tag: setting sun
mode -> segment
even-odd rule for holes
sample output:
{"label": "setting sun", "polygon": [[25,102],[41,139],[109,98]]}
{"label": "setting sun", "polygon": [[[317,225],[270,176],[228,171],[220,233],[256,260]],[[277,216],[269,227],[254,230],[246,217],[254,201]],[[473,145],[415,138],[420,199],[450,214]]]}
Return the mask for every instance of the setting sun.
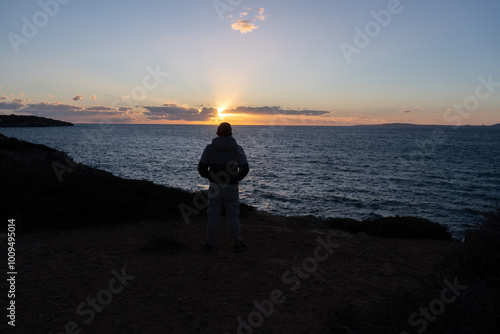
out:
{"label": "setting sun", "polygon": [[224,117],[223,112],[226,108],[224,107],[220,107],[216,108],[218,109],[218,117],[222,118]]}

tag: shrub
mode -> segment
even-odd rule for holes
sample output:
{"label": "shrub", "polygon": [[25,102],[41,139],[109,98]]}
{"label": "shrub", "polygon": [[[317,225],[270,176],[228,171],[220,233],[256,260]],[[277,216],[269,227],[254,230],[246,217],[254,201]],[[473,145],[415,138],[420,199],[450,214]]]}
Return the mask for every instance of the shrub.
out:
{"label": "shrub", "polygon": [[325,223],[328,228],[341,229],[353,233],[358,233],[363,232],[371,236],[385,237],[390,238],[420,238],[446,240],[452,240],[452,237],[445,226],[433,222],[424,218],[409,216],[396,216],[394,217],[387,217],[360,221],[349,218],[333,218],[326,221]]}

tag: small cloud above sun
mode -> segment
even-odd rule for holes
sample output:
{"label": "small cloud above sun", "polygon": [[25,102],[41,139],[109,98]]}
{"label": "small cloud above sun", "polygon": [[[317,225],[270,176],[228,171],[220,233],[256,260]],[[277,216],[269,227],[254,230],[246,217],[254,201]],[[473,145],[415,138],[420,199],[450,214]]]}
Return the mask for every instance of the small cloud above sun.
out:
{"label": "small cloud above sun", "polygon": [[260,8],[257,15],[252,19],[248,19],[244,20],[243,18],[247,17],[249,13],[252,9],[250,8],[245,8],[249,11],[247,11],[240,13],[239,18],[233,21],[232,25],[232,29],[240,32],[241,34],[252,33],[254,30],[259,28],[259,26],[255,25],[254,22],[261,21],[265,20],[269,15],[264,15],[264,8]]}

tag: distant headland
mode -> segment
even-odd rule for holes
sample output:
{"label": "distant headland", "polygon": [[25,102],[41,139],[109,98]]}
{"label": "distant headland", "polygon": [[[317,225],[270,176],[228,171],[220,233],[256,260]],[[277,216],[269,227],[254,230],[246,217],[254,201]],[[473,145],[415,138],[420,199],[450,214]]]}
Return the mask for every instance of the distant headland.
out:
{"label": "distant headland", "polygon": [[12,115],[0,115],[0,127],[45,127],[68,126],[73,126],[73,124],[68,122],[56,120],[48,118],[36,116],[26,115]]}
{"label": "distant headland", "polygon": [[[454,125],[446,125],[428,124],[424,124],[402,123],[384,123],[382,124],[367,124],[355,125],[355,127],[387,127],[400,128],[421,127],[457,127]],[[500,123],[492,125],[462,125],[458,127],[496,127],[496,128],[500,127]]]}

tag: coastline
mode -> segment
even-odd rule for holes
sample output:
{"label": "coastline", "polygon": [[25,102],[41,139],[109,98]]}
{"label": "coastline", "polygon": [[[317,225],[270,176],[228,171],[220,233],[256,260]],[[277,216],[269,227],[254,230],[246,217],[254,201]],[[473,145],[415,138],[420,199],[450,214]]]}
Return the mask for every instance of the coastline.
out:
{"label": "coastline", "polygon": [[[369,321],[379,318],[402,331],[413,328],[407,319],[415,310],[415,305],[401,302],[407,298],[424,301],[438,289],[443,289],[444,280],[452,281],[457,274],[450,269],[449,261],[463,245],[455,241],[377,237],[359,231],[352,233],[329,227],[315,217],[280,217],[242,206],[241,226],[243,235],[250,248],[246,254],[233,254],[225,223],[219,227],[217,247],[214,254],[204,254],[200,248],[204,238],[206,218],[202,215],[190,217],[188,224],[179,213],[179,203],[192,203],[195,194],[154,184],[148,181],[120,179],[107,172],[76,163],[65,154],[43,145],[31,144],[0,135],[0,169],[3,176],[1,201],[7,205],[1,214],[16,219],[20,234],[18,245],[18,326],[27,332],[62,332],[67,325],[97,333],[158,333],[166,330],[174,333],[193,332],[207,333],[265,331],[283,333],[307,332],[316,333],[330,332],[353,333],[360,322],[374,333],[378,327],[383,332],[388,328]],[[104,299],[106,288],[116,273],[129,278],[120,293],[108,294],[112,300]],[[97,295],[103,302],[99,312],[86,304],[86,299]],[[262,321],[252,322],[251,312],[261,312]],[[271,310],[269,300],[275,300]],[[388,313],[378,314],[384,308]]]}
{"label": "coastline", "polygon": [[[499,184],[494,178],[496,158],[488,159],[487,141],[497,138],[498,131],[482,131],[480,140],[466,141],[468,130],[461,132],[448,129],[446,140],[431,142],[432,130],[422,134],[424,138],[421,143],[418,131],[393,130],[401,137],[396,146],[388,145],[385,149],[381,143],[390,141],[393,135],[385,130],[357,129],[344,128],[340,131],[329,129],[317,134],[323,144],[333,141],[338,148],[327,148],[328,154],[321,153],[321,145],[311,150],[306,149],[317,139],[310,138],[302,144],[300,138],[312,129],[284,129],[273,137],[288,139],[275,144],[281,158],[266,160],[266,154],[272,153],[263,145],[268,140],[253,142],[250,136],[254,130],[250,127],[240,127],[239,131],[242,143],[248,142],[249,153],[255,152],[252,159],[253,171],[240,187],[242,202],[274,214],[289,216],[311,214],[322,219],[334,217],[347,217],[359,220],[400,215],[420,216],[447,226],[455,237],[463,238],[466,229],[480,217],[480,212],[489,210],[498,196]],[[75,127],[53,128],[13,128],[0,131],[5,135],[36,143],[40,143],[66,152],[76,159],[124,178],[149,180],[156,183],[189,191],[199,191],[205,183],[195,170],[200,148],[212,138],[210,127],[148,126],[125,125],[107,128],[75,125]],[[285,143],[298,144],[296,164],[279,165],[276,161],[288,161]],[[447,165],[446,160],[455,159],[456,151],[469,143],[473,152],[466,161],[457,159]],[[176,142],[179,134],[193,140],[183,141],[170,147],[168,141]],[[313,187],[308,182],[325,176],[324,181]],[[484,165],[481,169],[470,170],[480,159]],[[343,145],[341,141],[351,137],[357,140],[348,140],[353,145]],[[431,169],[426,167],[432,156],[436,158]],[[372,158],[371,150],[376,151],[377,160]],[[308,159],[308,154],[323,158]],[[448,144],[457,143],[454,148],[446,148]],[[131,145],[121,145],[122,141],[130,141]],[[183,169],[177,176],[173,170]],[[301,189],[301,196],[297,197],[296,190]],[[266,173],[266,169],[273,169],[272,173]],[[468,172],[469,177],[460,176]],[[265,150],[255,155],[261,149]]]}
{"label": "coastline", "polygon": [[[206,194],[202,192],[192,192],[156,184],[145,180],[123,179],[105,171],[77,163],[65,153],[40,144],[34,144],[13,138],[9,138],[0,134],[0,155],[2,159],[0,171],[4,177],[3,189],[11,195],[2,199],[10,209],[9,216],[16,216],[17,221],[23,221],[23,228],[26,232],[58,228],[74,228],[118,223],[150,220],[183,219],[187,223],[191,216],[206,215],[205,208],[195,209],[196,200],[206,201]],[[433,239],[452,240],[451,235],[444,226],[416,217],[393,217],[388,225],[385,218],[360,221],[348,218],[338,218],[322,219],[312,216],[304,216],[320,228],[330,227],[358,233],[364,232],[370,235],[415,238],[423,237]],[[422,229],[412,231],[408,223],[405,231],[395,232],[397,225],[408,220],[415,222],[415,218],[426,232],[422,233]],[[254,207],[240,203],[241,216],[257,211]],[[374,231],[372,225],[385,226],[386,231]],[[31,208],[30,212],[23,212],[23,205]],[[258,210],[257,214],[272,215]],[[304,217],[288,217],[292,219],[304,219]],[[73,222],[68,226],[67,221]]]}

